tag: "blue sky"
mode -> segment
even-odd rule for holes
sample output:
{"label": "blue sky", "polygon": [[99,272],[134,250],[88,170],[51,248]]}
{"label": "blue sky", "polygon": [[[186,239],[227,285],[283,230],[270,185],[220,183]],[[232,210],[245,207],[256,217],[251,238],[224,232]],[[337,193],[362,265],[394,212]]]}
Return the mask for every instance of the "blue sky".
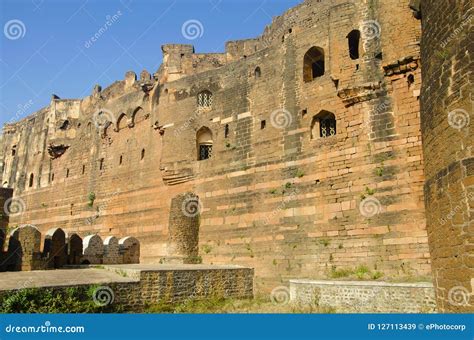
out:
{"label": "blue sky", "polygon": [[[0,125],[21,119],[41,108],[48,105],[52,94],[65,98],[81,98],[90,94],[95,84],[99,84],[104,88],[116,80],[123,79],[125,72],[132,69],[138,74],[145,68],[151,73],[157,70],[162,60],[161,45],[168,43],[182,43],[193,44],[197,53],[214,52],[223,52],[227,40],[252,38],[262,33],[265,26],[275,17],[303,0],[10,0],[0,0],[0,17],[3,30],[0,39]],[[198,37],[191,28],[187,33],[191,39],[187,39],[182,32],[183,24],[190,20],[197,20],[202,26],[202,30],[198,26]],[[89,40],[103,27],[107,28],[94,43]]]}

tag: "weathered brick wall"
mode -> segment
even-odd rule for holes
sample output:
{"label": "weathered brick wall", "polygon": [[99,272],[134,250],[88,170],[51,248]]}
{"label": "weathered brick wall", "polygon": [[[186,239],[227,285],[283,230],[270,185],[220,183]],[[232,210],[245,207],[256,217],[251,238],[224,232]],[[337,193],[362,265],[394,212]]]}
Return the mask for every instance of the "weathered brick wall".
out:
{"label": "weathered brick wall", "polygon": [[9,222],[9,210],[11,206],[11,199],[13,195],[13,190],[8,188],[0,188],[0,255],[5,249],[5,241],[7,237],[7,229]]}
{"label": "weathered brick wall", "polygon": [[472,146],[474,145],[472,88],[473,80],[472,44],[473,38],[473,2],[468,0],[450,1],[435,0],[421,2],[423,34],[421,46],[423,63],[422,112],[422,128],[426,183],[424,188],[425,194],[427,225],[434,280],[437,288],[438,307],[443,311],[474,311],[473,279],[474,275],[473,241],[474,175],[474,162]]}
{"label": "weathered brick wall", "polygon": [[[145,72],[138,82],[132,74],[101,91],[96,87],[91,96],[76,101],[53,98],[51,104],[31,117],[4,129],[5,180],[25,202],[26,212],[15,217],[13,223],[36,223],[42,231],[57,225],[73,232],[130,235],[141,239],[141,263],[157,262],[169,256],[171,198],[193,191],[202,201],[199,236],[199,253],[205,263],[232,263],[255,267],[259,287],[269,289],[281,280],[297,277],[326,277],[335,269],[365,264],[390,276],[414,276],[430,274],[422,188],[423,180],[418,98],[420,86],[419,48],[420,24],[412,15],[407,2],[357,1],[312,1],[308,0],[273,21],[259,38],[228,43],[226,53],[207,58],[194,56],[190,45],[168,45],[163,47],[164,61],[150,80]],[[310,82],[303,81],[303,61],[306,52],[315,45],[325,50],[325,74]],[[364,28],[375,20],[381,39],[364,37],[360,44],[360,58],[354,61],[349,56],[347,36],[352,30]],[[337,135],[323,139],[311,128],[321,111],[333,113],[337,122]],[[212,158],[197,161],[196,132],[203,127],[210,128],[213,139]],[[213,93],[212,109],[197,111],[197,94],[205,89]],[[104,131],[97,117],[100,110],[113,122]]]}
{"label": "weathered brick wall", "polygon": [[432,283],[402,283],[339,281],[290,280],[290,301],[299,304],[307,304],[333,308],[336,312],[353,313],[429,313],[436,312],[435,290]]}

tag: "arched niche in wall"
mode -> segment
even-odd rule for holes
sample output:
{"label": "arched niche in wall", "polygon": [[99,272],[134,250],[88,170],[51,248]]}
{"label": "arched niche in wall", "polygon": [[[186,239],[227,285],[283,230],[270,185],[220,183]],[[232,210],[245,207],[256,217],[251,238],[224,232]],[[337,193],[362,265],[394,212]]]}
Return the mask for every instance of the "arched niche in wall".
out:
{"label": "arched niche in wall", "polygon": [[303,76],[304,82],[310,82],[319,77],[323,76],[325,73],[325,57],[323,48],[313,46],[305,53],[303,63]]}

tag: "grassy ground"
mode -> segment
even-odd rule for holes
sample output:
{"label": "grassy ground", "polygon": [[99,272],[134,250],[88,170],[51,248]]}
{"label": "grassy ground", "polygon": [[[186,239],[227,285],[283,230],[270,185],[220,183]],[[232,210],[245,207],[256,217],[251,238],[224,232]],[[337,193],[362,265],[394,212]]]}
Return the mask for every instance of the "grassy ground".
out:
{"label": "grassy ground", "polygon": [[274,303],[267,297],[259,296],[252,299],[245,299],[239,300],[219,298],[211,298],[204,300],[189,300],[179,304],[172,304],[160,303],[149,306],[145,311],[147,313],[332,313],[335,311],[328,308],[320,308],[313,306],[300,306],[287,303]]}

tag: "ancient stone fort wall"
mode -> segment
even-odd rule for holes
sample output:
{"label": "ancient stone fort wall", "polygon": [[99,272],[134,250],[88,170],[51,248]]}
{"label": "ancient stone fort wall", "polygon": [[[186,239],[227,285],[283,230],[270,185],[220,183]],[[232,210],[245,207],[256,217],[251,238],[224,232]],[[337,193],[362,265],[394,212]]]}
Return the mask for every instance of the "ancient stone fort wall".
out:
{"label": "ancient stone fort wall", "polygon": [[430,247],[433,264],[433,276],[437,289],[438,309],[446,311],[461,312],[474,311],[474,260],[473,253],[474,231],[473,227],[474,217],[474,161],[473,154],[474,136],[472,132],[473,97],[472,93],[473,85],[473,34],[474,14],[472,1],[436,1],[422,1],[421,10],[423,29],[422,49],[423,71],[422,108],[422,126],[426,181],[425,190],[426,213]]}
{"label": "ancient stone fort wall", "polygon": [[[223,54],[196,54],[192,45],[163,45],[163,63],[155,74],[142,72],[137,80],[133,71],[103,90],[96,86],[91,95],[81,99],[63,99],[53,96],[49,105],[22,121],[4,126],[2,184],[14,189],[14,203],[19,204],[20,213],[10,213],[10,225],[29,223],[36,225],[43,234],[52,227],[60,227],[69,233],[132,236],[141,240],[141,263],[165,262],[184,255],[176,252],[183,249],[208,264],[238,264],[254,267],[258,287],[270,288],[282,280],[298,277],[327,278],[336,269],[365,265],[388,276],[415,276],[431,274],[423,197],[423,164],[419,115],[420,75],[420,21],[415,19],[406,1],[308,1],[275,18],[259,38],[227,43]],[[200,215],[195,222],[178,222],[187,217],[172,206],[172,199],[189,191],[198,196]],[[170,229],[170,222],[195,231]],[[175,245],[175,239],[185,243],[188,237],[192,245]]]}

